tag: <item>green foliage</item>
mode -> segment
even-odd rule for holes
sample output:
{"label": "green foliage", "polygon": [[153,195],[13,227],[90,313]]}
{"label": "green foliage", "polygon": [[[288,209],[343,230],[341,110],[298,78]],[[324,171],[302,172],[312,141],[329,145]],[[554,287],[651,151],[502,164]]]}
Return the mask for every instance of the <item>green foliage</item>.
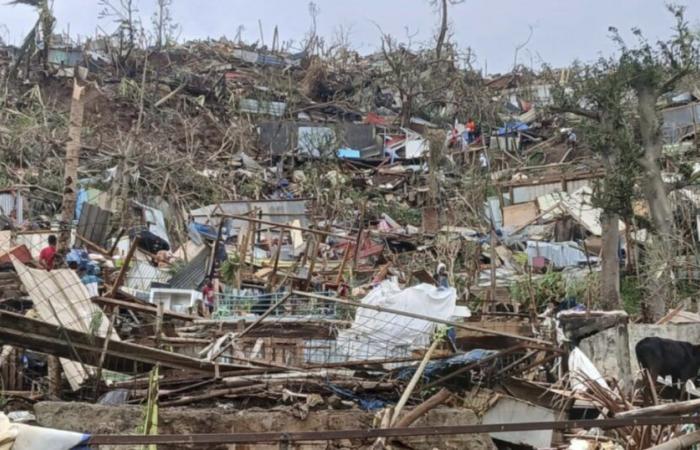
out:
{"label": "green foliage", "polygon": [[620,294],[624,309],[629,314],[637,314],[640,312],[642,301],[643,289],[636,277],[630,276],[621,277],[620,284]]}
{"label": "green foliage", "polygon": [[420,227],[422,218],[420,209],[414,208],[398,202],[388,202],[382,197],[380,197],[368,204],[368,211],[372,217],[380,217],[382,213],[388,214],[393,219],[402,225],[407,224]]}
{"label": "green foliage", "polygon": [[560,301],[565,298],[574,298],[581,302],[585,303],[589,295],[593,298],[597,298],[599,278],[599,274],[595,272],[587,274],[580,278],[568,277],[562,272],[549,271],[543,275],[534,277],[530,280],[524,276],[510,287],[510,292],[512,299],[526,305],[530,303],[531,296],[535,298],[536,308],[541,309],[550,301]]}
{"label": "green foliage", "polygon": [[98,334],[104,315],[99,309],[93,313],[89,326],[89,334],[94,336]]}
{"label": "green foliage", "polygon": [[232,286],[236,286],[237,284],[238,269],[240,265],[240,258],[238,254],[234,254],[228,256],[230,257],[222,264],[220,271],[221,281],[225,283]]}
{"label": "green foliage", "polygon": [[566,296],[566,285],[561,272],[550,271],[541,276],[533,277],[530,279],[523,277],[511,285],[510,290],[511,298],[516,301],[524,305],[528,305],[533,297],[537,307],[543,306],[550,301],[559,301]]}

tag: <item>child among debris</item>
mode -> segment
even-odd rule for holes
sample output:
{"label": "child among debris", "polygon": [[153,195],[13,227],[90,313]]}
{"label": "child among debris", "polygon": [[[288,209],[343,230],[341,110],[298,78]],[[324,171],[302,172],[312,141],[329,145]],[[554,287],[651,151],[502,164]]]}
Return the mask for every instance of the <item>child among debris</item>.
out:
{"label": "child among debris", "polygon": [[210,278],[206,278],[204,286],[202,291],[204,302],[205,307],[207,311],[208,315],[212,315],[214,311],[215,301],[215,293],[212,281]]}
{"label": "child among debris", "polygon": [[50,235],[48,238],[48,246],[41,250],[39,258],[39,263],[41,267],[48,271],[52,270],[54,266],[57,250],[57,239],[55,235]]}

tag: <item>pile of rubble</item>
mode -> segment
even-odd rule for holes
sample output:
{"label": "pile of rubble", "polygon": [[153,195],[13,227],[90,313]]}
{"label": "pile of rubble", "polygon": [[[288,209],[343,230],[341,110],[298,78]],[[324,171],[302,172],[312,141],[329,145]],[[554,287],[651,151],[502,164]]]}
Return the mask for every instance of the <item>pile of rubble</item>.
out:
{"label": "pile of rubble", "polygon": [[[466,435],[440,440],[451,448],[509,446],[582,449],[647,448],[688,433],[699,400],[668,404],[674,388],[640,376],[633,348],[649,334],[694,341],[699,317],[680,306],[656,325],[635,324],[624,311],[599,312],[598,285],[602,239],[601,210],[591,204],[595,186],[605,174],[602,163],[576,135],[577,122],[548,110],[554,83],[566,83],[567,70],[541,77],[523,70],[489,80],[450,64],[430,64],[429,52],[411,52],[386,42],[381,53],[365,56],[343,50],[324,57],[308,52],[294,54],[225,41],[190,42],[162,49],[135,49],[123,60],[101,39],[80,45],[55,38],[44,65],[18,48],[0,47],[0,74],[7,75],[7,93],[0,101],[0,176],[6,188],[0,193],[0,363],[6,412],[32,410],[39,425],[90,434],[91,444],[209,444],[339,440],[350,445],[434,447],[430,435]],[[664,113],[669,152],[693,150],[695,98],[673,97]],[[249,436],[215,434],[232,430],[225,422],[183,426],[189,415],[214,410],[258,417],[261,410],[295,419],[283,429],[262,419],[234,426]],[[618,223],[624,265],[634,268],[648,235],[643,225]],[[678,191],[680,213],[697,204],[698,196],[689,187]],[[158,418],[177,414],[175,406],[193,409],[182,417],[160,424]],[[49,401],[66,400],[58,415]],[[130,418],[104,421],[118,410]]]}

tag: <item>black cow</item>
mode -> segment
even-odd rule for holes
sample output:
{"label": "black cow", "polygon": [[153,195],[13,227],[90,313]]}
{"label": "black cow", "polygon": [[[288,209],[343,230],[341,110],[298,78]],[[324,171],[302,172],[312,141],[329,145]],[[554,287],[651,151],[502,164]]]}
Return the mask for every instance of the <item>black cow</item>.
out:
{"label": "black cow", "polygon": [[671,376],[674,383],[682,382],[681,392],[684,392],[686,381],[690,379],[694,380],[700,369],[700,346],[686,342],[654,337],[646,337],[638,342],[635,348],[635,352],[640,366],[648,371],[654,381],[659,375],[663,377]]}

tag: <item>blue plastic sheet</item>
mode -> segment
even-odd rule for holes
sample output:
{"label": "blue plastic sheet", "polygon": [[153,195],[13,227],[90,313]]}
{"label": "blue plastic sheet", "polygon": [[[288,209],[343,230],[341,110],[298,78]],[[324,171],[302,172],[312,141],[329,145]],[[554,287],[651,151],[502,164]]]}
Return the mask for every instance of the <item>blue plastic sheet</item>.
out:
{"label": "blue plastic sheet", "polygon": [[75,220],[79,220],[82,210],[83,206],[88,200],[88,191],[81,187],[78,192],[76,200],[75,213]]}
{"label": "blue plastic sheet", "polygon": [[506,123],[504,127],[498,128],[497,133],[498,136],[503,136],[507,134],[512,133],[519,131],[524,131],[529,129],[528,125],[522,122],[514,122],[510,123]]}
{"label": "blue plastic sheet", "polygon": [[349,148],[340,148],[337,152],[337,157],[342,158],[358,159],[362,156],[360,150],[357,150]]}
{"label": "blue plastic sheet", "polygon": [[327,387],[335,394],[339,397],[356,402],[361,409],[368,411],[377,410],[383,408],[387,403],[387,402],[376,397],[368,396],[361,396],[348,389],[341,388],[330,383],[326,383]]}
{"label": "blue plastic sheet", "polygon": [[[429,362],[426,366],[422,375],[424,382],[429,382],[439,378],[445,374],[451,372],[460,368],[481,360],[496,353],[494,350],[475,349],[468,352],[455,355],[449,358]],[[397,378],[400,380],[409,380],[415,372],[416,366],[409,366],[398,369]]]}

